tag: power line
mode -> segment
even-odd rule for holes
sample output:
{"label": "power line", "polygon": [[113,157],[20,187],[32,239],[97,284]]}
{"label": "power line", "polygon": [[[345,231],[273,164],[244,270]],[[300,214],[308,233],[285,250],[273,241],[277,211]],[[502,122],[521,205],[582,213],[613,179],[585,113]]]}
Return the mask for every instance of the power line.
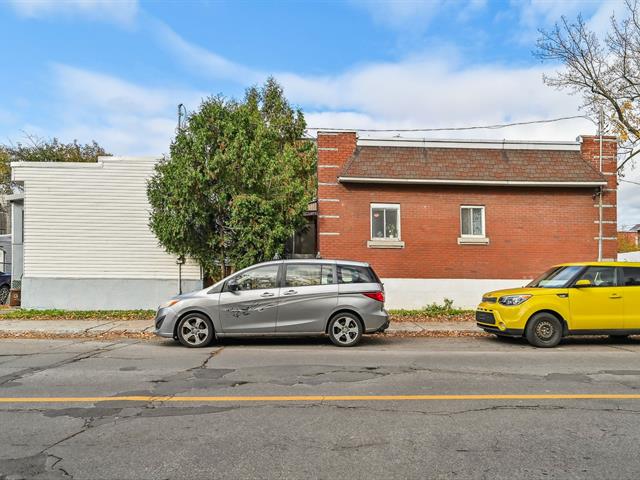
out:
{"label": "power line", "polygon": [[620,182],[630,183],[632,184],[639,185],[640,187],[640,182],[631,181],[629,180],[619,179]]}
{"label": "power line", "polygon": [[581,118],[584,119],[590,119],[583,115],[573,115],[575,116],[558,117],[558,118],[509,123],[505,124],[499,124],[478,126],[456,127],[424,128],[396,129],[341,128],[319,127],[307,127],[307,130],[312,130],[316,131],[320,130],[339,131],[375,132],[424,132],[447,131],[458,131],[482,129],[499,129],[513,126],[517,126],[537,124],[543,124],[561,121]]}

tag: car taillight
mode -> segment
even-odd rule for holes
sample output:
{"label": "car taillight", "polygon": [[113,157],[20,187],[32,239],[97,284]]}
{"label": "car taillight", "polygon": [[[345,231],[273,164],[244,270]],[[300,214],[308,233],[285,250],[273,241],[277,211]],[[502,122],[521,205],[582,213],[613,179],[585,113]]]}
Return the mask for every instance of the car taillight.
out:
{"label": "car taillight", "polygon": [[377,291],[375,292],[364,292],[363,295],[380,302],[384,302],[384,292],[382,291]]}

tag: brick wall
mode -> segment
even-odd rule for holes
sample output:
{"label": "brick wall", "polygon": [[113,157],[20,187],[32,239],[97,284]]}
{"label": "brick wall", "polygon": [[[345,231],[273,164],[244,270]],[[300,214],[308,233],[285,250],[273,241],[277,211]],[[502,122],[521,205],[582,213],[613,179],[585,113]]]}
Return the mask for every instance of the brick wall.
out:
{"label": "brick wall", "polygon": [[[595,188],[554,188],[491,187],[360,184],[339,184],[337,178],[354,151],[357,139],[355,133],[322,133],[318,134],[318,248],[322,258],[343,258],[370,262],[382,278],[465,278],[504,279],[533,278],[552,264],[571,261],[597,260],[598,212]],[[393,249],[368,248],[367,243],[370,238],[370,203],[400,203],[402,240],[405,248]],[[460,227],[460,205],[485,205],[487,245],[459,245]],[[603,208],[604,217],[603,246],[604,258],[616,258],[616,176],[608,174],[609,183],[602,203],[614,206]],[[583,137],[582,155],[597,167],[598,143],[595,137]],[[605,169],[615,173],[615,139],[607,138],[605,144]]]}

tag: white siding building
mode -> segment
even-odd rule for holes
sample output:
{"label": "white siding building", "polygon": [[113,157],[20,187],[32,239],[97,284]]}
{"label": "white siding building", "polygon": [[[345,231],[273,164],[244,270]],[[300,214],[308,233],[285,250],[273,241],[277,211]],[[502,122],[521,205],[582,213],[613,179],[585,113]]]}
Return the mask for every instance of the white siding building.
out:
{"label": "white siding building", "polygon": [[[148,227],[149,207],[146,192],[147,182],[158,159],[145,157],[101,157],[97,163],[18,162],[11,165],[13,180],[24,185],[24,204],[14,203],[14,209],[24,208],[23,234],[24,238],[22,278],[13,278],[22,281],[22,304],[23,308],[112,309],[154,308],[161,302],[178,293],[178,266],[175,257],[166,253]],[[201,288],[202,283],[199,266],[191,261],[182,267],[182,286],[184,292]]]}

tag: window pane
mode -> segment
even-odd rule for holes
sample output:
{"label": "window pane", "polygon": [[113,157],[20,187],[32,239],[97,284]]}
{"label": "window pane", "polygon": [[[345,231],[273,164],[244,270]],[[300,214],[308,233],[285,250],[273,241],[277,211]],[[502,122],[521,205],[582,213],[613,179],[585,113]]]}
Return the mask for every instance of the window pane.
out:
{"label": "window pane", "polygon": [[527,285],[529,287],[554,288],[565,288],[569,282],[583,267],[577,266],[569,266],[567,267],[559,267],[551,269]]}
{"label": "window pane", "polygon": [[385,236],[386,238],[395,239],[399,238],[398,217],[398,210],[394,208],[392,209],[385,209],[386,221],[386,229]]}
{"label": "window pane", "polygon": [[291,264],[286,266],[285,285],[289,287],[297,287],[333,284],[333,269],[331,265],[311,264]]}
{"label": "window pane", "polygon": [[333,284],[334,282],[333,271],[333,267],[330,265],[322,265],[322,275],[321,284],[324,285]]}
{"label": "window pane", "polygon": [[467,208],[461,208],[461,214],[462,230],[461,228],[462,235],[471,235],[472,231],[471,224],[471,209]]}
{"label": "window pane", "polygon": [[627,286],[640,286],[640,268],[626,267],[623,268],[624,274],[624,284]]}
{"label": "window pane", "polygon": [[279,266],[277,264],[261,267],[259,267],[244,273],[238,275],[234,278],[239,287],[240,290],[251,290],[276,288],[277,275]]}
{"label": "window pane", "polygon": [[384,209],[374,208],[372,211],[372,218],[371,222],[372,228],[372,238],[384,238]]}
{"label": "window pane", "polygon": [[584,273],[580,276],[578,280],[589,280],[593,286],[601,287],[616,286],[615,271],[614,267],[591,266],[587,268]]}
{"label": "window pane", "polygon": [[482,214],[482,209],[480,208],[475,208],[471,209],[473,213],[473,235],[483,235]]}
{"label": "window pane", "polygon": [[369,268],[357,266],[338,266],[338,283],[348,284],[351,283],[377,283],[377,281]]}

